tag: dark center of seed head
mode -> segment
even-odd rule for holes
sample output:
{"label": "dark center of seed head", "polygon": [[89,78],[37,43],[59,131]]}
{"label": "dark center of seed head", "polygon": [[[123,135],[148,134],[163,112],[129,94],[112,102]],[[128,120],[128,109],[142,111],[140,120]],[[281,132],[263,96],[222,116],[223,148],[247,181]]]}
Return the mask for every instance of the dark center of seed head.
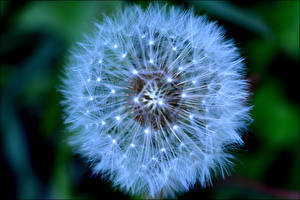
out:
{"label": "dark center of seed head", "polygon": [[141,124],[143,126],[150,127],[155,130],[162,129],[173,124],[178,116],[178,112],[180,112],[181,106],[181,94],[183,85],[180,81],[180,76],[174,73],[170,73],[167,71],[163,71],[155,69],[150,70],[141,72],[131,79],[130,83],[129,96],[130,96],[129,103],[130,108],[133,110],[134,120]]}

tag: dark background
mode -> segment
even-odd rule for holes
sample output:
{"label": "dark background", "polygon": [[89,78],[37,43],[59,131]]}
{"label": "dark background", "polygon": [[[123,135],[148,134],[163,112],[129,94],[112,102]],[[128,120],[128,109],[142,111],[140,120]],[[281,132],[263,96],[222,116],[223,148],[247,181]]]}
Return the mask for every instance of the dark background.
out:
{"label": "dark background", "polygon": [[[82,198],[108,199],[107,198],[137,199],[140,197],[128,197],[112,187],[108,180],[92,177],[89,167],[78,155],[74,155],[66,143],[67,132],[62,121],[61,97],[57,90],[60,75],[68,54],[69,48],[82,38],[84,33],[88,33],[93,30],[93,22],[101,20],[104,15],[112,16],[122,6],[135,3],[147,8],[148,2],[90,1],[65,2],[51,1],[0,1],[1,29],[0,43],[1,77],[0,81],[1,95],[1,111],[0,164],[2,196],[7,194],[11,198],[25,199]],[[251,84],[251,104],[255,105],[251,113],[254,121],[244,136],[245,147],[235,153],[236,164],[231,176],[223,180],[219,178],[214,180],[214,185],[203,190],[198,184],[189,192],[179,195],[179,199],[250,199],[263,198],[292,199],[299,198],[299,71],[299,1],[260,1],[244,0],[242,1],[175,1],[166,2],[171,5],[177,5],[187,8],[194,7],[196,14],[206,14],[211,20],[215,20],[227,30],[227,37],[234,39],[245,61],[247,68],[247,78]]]}

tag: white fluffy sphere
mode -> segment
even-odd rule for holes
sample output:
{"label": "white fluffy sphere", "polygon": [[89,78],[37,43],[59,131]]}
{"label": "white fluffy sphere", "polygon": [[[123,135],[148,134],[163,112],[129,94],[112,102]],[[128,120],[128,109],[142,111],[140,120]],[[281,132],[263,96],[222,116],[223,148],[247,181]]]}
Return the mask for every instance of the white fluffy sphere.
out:
{"label": "white fluffy sphere", "polygon": [[71,131],[77,131],[71,138],[71,144],[92,164],[94,173],[100,173],[110,178],[115,185],[132,194],[139,194],[148,197],[164,197],[171,196],[178,192],[186,191],[198,181],[204,186],[211,182],[212,173],[226,174],[232,155],[227,151],[243,143],[240,130],[245,129],[245,122],[249,119],[247,101],[247,83],[243,78],[244,65],[232,41],[224,39],[224,31],[214,22],[210,22],[204,17],[195,16],[192,11],[183,11],[179,8],[161,6],[157,4],[151,4],[145,11],[137,6],[129,7],[120,12],[115,18],[107,18],[100,24],[96,24],[95,32],[71,52],[69,63],[65,68],[65,74],[61,91],[64,96],[63,104],[66,122]]}

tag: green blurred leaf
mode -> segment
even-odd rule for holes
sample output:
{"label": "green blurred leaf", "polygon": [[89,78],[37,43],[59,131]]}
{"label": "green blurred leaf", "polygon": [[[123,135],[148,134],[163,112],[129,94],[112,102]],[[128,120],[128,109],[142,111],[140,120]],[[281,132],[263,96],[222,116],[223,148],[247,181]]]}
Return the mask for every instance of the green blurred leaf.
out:
{"label": "green blurred leaf", "polygon": [[258,191],[252,189],[239,186],[233,185],[235,186],[229,186],[219,189],[214,195],[214,199],[255,199],[268,199],[272,198],[271,196]]}
{"label": "green blurred leaf", "polygon": [[273,42],[264,40],[262,39],[253,39],[246,43],[243,49],[246,58],[246,62],[247,62],[252,73],[256,73],[263,74],[267,69],[272,60],[276,54],[277,53],[277,49]]}
{"label": "green blurred leaf", "polygon": [[263,180],[266,171],[276,156],[276,153],[273,152],[271,155],[269,150],[268,152],[268,149],[261,149],[261,151],[254,153],[250,152],[246,152],[242,155],[239,155],[238,158],[240,163],[238,164],[236,169],[238,174],[244,177],[247,177],[254,180]]}
{"label": "green blurred leaf", "polygon": [[8,3],[7,1],[0,1],[0,16],[1,18],[5,15],[7,11]]}
{"label": "green blurred leaf", "polygon": [[44,132],[43,136],[48,137],[50,138],[56,131],[58,127],[63,127],[61,126],[62,120],[61,111],[61,107],[59,103],[59,94],[54,90],[56,89],[52,89],[52,90],[48,96],[46,97],[48,102],[44,109],[40,125],[44,131]]}
{"label": "green blurred leaf", "polygon": [[42,26],[48,29],[53,29],[57,31],[61,34],[70,42],[77,40],[82,37],[82,33],[88,33],[93,27],[93,23],[101,18],[104,13],[108,14],[110,12],[116,7],[121,5],[123,3],[120,1],[98,1],[65,1],[61,2],[53,1],[36,1],[30,3],[19,17],[16,22],[20,25],[20,29],[36,28],[38,26]]}
{"label": "green blurred leaf", "polygon": [[282,92],[279,84],[273,81],[265,84],[259,89],[257,90],[253,100],[254,104],[253,115],[254,120],[253,127],[256,133],[258,138],[263,142],[265,147],[269,146],[273,148],[279,148],[283,146],[291,147],[291,144],[297,144],[299,137],[299,115],[297,107],[291,104],[284,96]]}
{"label": "green blurred leaf", "polygon": [[236,6],[227,1],[188,1],[191,5],[195,6],[197,10],[204,10],[209,14],[216,17],[227,21],[244,28],[252,32],[260,35],[266,38],[271,36],[271,34],[270,30],[268,26],[262,18],[256,13],[249,10],[243,9]]}
{"label": "green blurred leaf", "polygon": [[56,158],[53,173],[52,179],[50,184],[51,189],[50,194],[50,199],[70,199],[74,198],[73,189],[73,184],[74,184],[71,179],[70,173],[70,169],[69,168],[71,164],[70,159],[71,155],[70,150],[66,144],[62,142],[58,145],[57,144]]}
{"label": "green blurred leaf", "polygon": [[32,168],[30,160],[30,154],[28,150],[28,145],[26,142],[25,132],[22,126],[15,107],[13,104],[14,99],[12,99],[10,94],[11,92],[9,85],[5,88],[1,88],[1,115],[0,120],[2,133],[1,141],[3,141],[1,144],[3,151],[3,156],[6,160],[8,165],[15,175],[16,180],[13,181],[16,186],[16,195],[18,199],[32,199],[40,197],[41,186],[40,182]]}
{"label": "green blurred leaf", "polygon": [[265,2],[265,5],[259,8],[258,10],[264,17],[267,20],[274,35],[275,40],[274,42],[290,57],[294,59],[299,60],[299,1],[274,1],[270,7],[270,2]]}
{"label": "green blurred leaf", "polygon": [[14,71],[12,67],[9,65],[5,65],[1,64],[0,67],[0,87],[2,88],[6,87],[9,81],[9,80],[14,72],[12,71]]}
{"label": "green blurred leaf", "polygon": [[299,146],[299,114],[296,106],[292,105],[284,95],[282,89],[278,83],[274,81],[270,81],[263,84],[255,93],[253,98],[254,108],[252,112],[254,121],[252,125],[255,134],[255,138],[263,145],[255,152],[246,152],[238,157],[240,161],[237,168],[238,174],[252,179],[261,180],[265,178],[266,171],[276,158],[282,149],[290,149],[291,153],[299,150],[294,146]]}

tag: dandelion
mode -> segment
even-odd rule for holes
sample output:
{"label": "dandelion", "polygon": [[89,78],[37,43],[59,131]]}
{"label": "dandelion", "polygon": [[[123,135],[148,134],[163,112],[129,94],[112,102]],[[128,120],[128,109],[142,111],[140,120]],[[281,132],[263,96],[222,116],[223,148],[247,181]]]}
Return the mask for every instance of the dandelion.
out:
{"label": "dandelion", "polygon": [[71,144],[92,164],[94,173],[108,176],[116,186],[126,192],[141,195],[147,198],[170,197],[178,193],[186,191],[198,181],[203,186],[210,184],[215,173],[224,177],[228,172],[233,156],[227,151],[242,144],[241,131],[249,119],[247,101],[247,83],[243,78],[244,65],[232,41],[224,39],[224,31],[214,22],[210,22],[204,17],[194,16],[193,11],[183,11],[179,8],[151,4],[145,11],[137,6],[126,8],[113,19],[107,18],[100,24],[96,24],[95,33],[77,46],[71,54],[68,65],[66,66],[61,91],[64,96],[62,103],[64,107],[65,119],[69,129],[77,132],[71,138]]}

